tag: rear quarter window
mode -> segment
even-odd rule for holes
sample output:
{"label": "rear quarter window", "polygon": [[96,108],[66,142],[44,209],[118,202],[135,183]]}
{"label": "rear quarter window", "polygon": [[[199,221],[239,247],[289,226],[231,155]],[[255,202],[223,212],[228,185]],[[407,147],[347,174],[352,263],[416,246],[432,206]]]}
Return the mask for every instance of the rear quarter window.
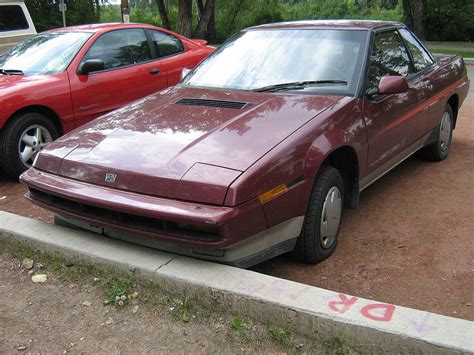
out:
{"label": "rear quarter window", "polygon": [[23,11],[22,7],[18,5],[0,5],[0,32],[20,30],[28,29],[29,27],[28,22]]}

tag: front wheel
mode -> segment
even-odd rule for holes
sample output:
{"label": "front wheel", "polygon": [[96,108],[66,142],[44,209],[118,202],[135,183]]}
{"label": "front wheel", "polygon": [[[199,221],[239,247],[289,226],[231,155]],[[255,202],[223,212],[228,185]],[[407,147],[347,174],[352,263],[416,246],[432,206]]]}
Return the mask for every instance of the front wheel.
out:
{"label": "front wheel", "polygon": [[3,129],[0,142],[0,148],[1,166],[7,175],[15,179],[24,171],[30,167],[38,153],[59,136],[56,128],[52,121],[43,115],[38,113],[25,113],[12,118],[12,121]]}
{"label": "front wheel", "polygon": [[307,263],[315,264],[327,258],[333,253],[336,248],[338,239],[338,234],[342,216],[344,196],[344,186],[342,177],[338,170],[330,166],[324,166],[316,179],[310,198],[309,204],[302,230],[294,250],[294,254],[298,260]]}

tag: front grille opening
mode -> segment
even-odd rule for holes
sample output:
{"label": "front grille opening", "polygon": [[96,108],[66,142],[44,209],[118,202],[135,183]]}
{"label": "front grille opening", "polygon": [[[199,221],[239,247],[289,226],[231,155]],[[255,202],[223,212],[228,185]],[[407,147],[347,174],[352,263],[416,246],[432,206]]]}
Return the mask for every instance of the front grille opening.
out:
{"label": "front grille opening", "polygon": [[199,106],[203,106],[221,108],[226,108],[242,110],[252,104],[249,103],[232,101],[216,100],[206,99],[202,99],[182,98],[175,103],[180,105]]}
{"label": "front grille opening", "polygon": [[175,236],[197,240],[214,241],[220,238],[218,230],[215,226],[197,226],[187,223],[180,223],[172,221],[158,219],[137,215],[116,211],[87,204],[81,203],[30,188],[29,193],[32,199],[62,210],[86,217],[104,221],[111,224],[134,229],[140,231],[155,233],[163,233]]}

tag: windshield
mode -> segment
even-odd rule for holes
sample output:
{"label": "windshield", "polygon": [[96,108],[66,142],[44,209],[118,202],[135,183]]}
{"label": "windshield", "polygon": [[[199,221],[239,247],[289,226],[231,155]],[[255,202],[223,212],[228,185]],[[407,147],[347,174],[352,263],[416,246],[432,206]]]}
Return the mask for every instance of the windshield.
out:
{"label": "windshield", "polygon": [[[337,94],[354,94],[357,87],[367,42],[367,31],[351,30],[303,29],[257,29],[241,32],[223,45],[187,76],[183,81],[183,85],[232,89],[255,90],[269,86],[289,83],[304,82],[304,87],[298,87],[298,92],[327,92]],[[285,88],[290,90],[297,89],[295,85]]]}
{"label": "windshield", "polygon": [[78,51],[92,34],[85,32],[60,32],[56,33],[46,33],[37,35],[18,44],[4,54],[0,56],[0,69],[7,71],[20,71],[26,75],[54,74],[64,71],[70,63]]}

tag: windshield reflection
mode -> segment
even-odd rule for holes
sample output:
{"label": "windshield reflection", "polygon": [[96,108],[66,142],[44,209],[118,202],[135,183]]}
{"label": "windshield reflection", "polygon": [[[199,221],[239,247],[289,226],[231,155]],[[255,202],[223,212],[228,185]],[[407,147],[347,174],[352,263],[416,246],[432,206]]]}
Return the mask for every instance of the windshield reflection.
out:
{"label": "windshield reflection", "polygon": [[65,70],[78,51],[93,33],[86,32],[59,32],[55,33],[46,33],[38,35],[18,44],[2,55],[0,57],[0,68],[6,70],[20,70],[26,75],[42,75],[59,73]]}
{"label": "windshield reflection", "polygon": [[[367,39],[367,31],[351,30],[303,29],[256,29],[242,32],[226,43],[200,65],[183,80],[183,84],[193,86],[248,90],[284,83],[304,81],[336,80],[342,83],[330,85],[311,85],[299,91],[316,92],[345,93],[354,93],[360,72],[355,70],[361,62]],[[348,85],[342,84],[344,80]]]}

